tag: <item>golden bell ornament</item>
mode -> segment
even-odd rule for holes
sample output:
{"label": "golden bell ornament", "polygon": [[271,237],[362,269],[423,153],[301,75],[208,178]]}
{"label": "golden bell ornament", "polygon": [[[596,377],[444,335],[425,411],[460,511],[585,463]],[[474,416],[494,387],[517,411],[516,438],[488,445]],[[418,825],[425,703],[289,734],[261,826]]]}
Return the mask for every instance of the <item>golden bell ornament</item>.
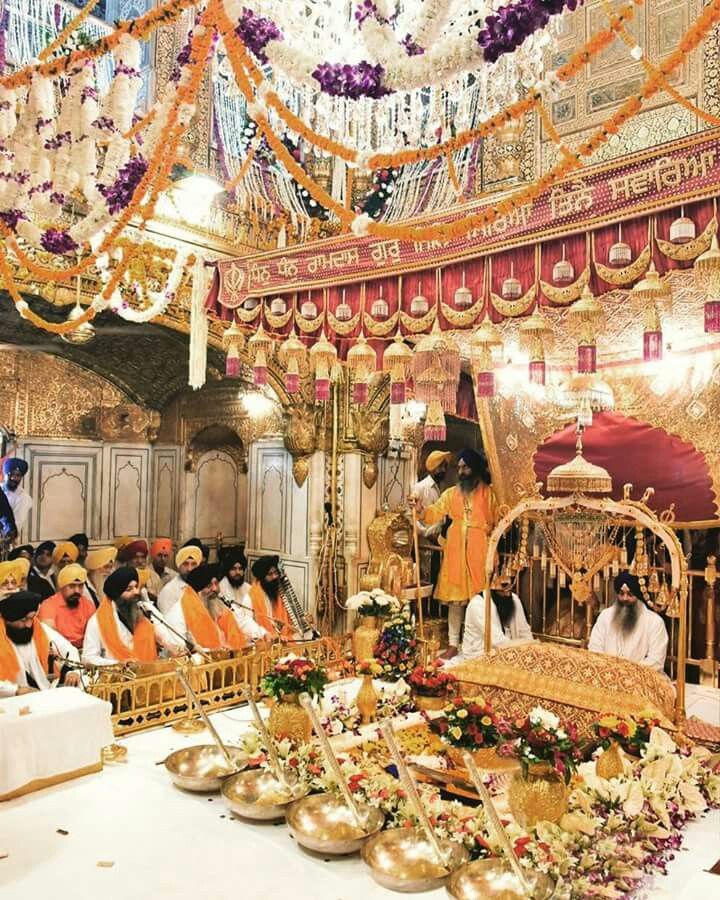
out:
{"label": "golden bell ornament", "polygon": [[466,309],[472,306],[473,302],[472,294],[470,290],[466,285],[466,277],[465,270],[463,267],[462,274],[462,285],[456,289],[454,296],[455,305],[457,309]]}
{"label": "golden bell ornament", "polygon": [[562,255],[561,259],[557,261],[553,267],[552,274],[552,279],[555,284],[560,285],[565,285],[569,284],[574,280],[575,274],[573,265],[570,261],[566,259],[566,248],[563,242]]}
{"label": "golden bell ornament", "polygon": [[527,774],[519,773],[514,776],[508,791],[508,802],[512,813],[517,823],[524,828],[531,828],[542,820],[557,824],[567,810],[568,800],[568,790],[562,778],[549,763],[536,763],[528,766]]}
{"label": "golden bell ornament", "polygon": [[681,207],[681,216],[676,219],[671,223],[669,231],[669,238],[672,243],[681,244],[687,243],[695,239],[696,235],[696,227],[694,221],[684,215],[684,207]]}
{"label": "golden bell ornament", "polygon": [[429,302],[422,292],[422,287],[421,282],[418,282],[418,292],[416,296],[412,298],[410,306],[410,312],[412,316],[419,317],[426,315],[429,310]]}
{"label": "golden bell ornament", "polygon": [[618,267],[624,266],[630,263],[632,259],[632,252],[631,248],[622,238],[622,225],[618,225],[618,241],[610,247],[608,259],[610,265]]}
{"label": "golden bell ornament", "polygon": [[276,700],[271,707],[268,725],[271,735],[278,740],[287,738],[297,743],[308,743],[312,735],[312,723],[307,713],[300,704],[298,694],[282,694],[280,700]]}
{"label": "golden bell ornament", "polygon": [[378,476],[378,468],[376,460],[372,457],[368,457],[364,460],[362,472],[362,478],[364,486],[370,491],[376,484]]}
{"label": "golden bell ornament", "polygon": [[287,306],[286,302],[284,298],[278,296],[273,299],[270,304],[270,311],[272,315],[281,315],[285,314],[287,310]]}
{"label": "golden bell ornament", "polygon": [[520,281],[514,276],[514,263],[511,261],[511,267],[510,276],[503,281],[501,289],[501,294],[504,299],[511,300],[518,299],[522,293],[522,289]]}

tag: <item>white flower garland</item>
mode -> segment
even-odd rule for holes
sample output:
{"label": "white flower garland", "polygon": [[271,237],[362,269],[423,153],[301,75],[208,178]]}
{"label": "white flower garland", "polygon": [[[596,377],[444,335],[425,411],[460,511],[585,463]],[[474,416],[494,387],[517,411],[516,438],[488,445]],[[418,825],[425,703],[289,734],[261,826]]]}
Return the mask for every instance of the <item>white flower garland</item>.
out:
{"label": "white flower garland", "polygon": [[150,300],[150,305],[140,309],[136,309],[126,306],[120,291],[116,289],[109,303],[110,308],[124,320],[135,323],[147,323],[163,314],[171,302],[176,298],[178,288],[186,269],[190,252],[184,248],[177,251],[165,288],[162,292],[147,290],[142,297],[143,301]]}

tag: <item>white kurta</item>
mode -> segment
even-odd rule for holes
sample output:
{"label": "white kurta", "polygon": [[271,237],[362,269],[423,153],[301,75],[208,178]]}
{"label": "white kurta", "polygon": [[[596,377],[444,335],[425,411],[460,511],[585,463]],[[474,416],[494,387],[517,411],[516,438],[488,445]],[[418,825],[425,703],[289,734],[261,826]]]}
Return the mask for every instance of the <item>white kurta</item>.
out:
{"label": "white kurta", "polygon": [[33,502],[29,494],[25,491],[21,485],[17,487],[14,491],[8,490],[3,484],[2,488],[6,496],[13,511],[18,535],[23,531],[26,525]]}
{"label": "white kurta", "polygon": [[157,598],[157,606],[161,613],[166,616],[173,608],[177,603],[187,585],[180,575],[178,574],[162,588]]}
{"label": "white kurta", "polygon": [[[426,477],[417,483],[413,489],[412,494],[417,497],[421,504],[423,509],[426,509],[437,501],[441,495],[441,490],[430,474]],[[443,525],[443,521],[430,525],[426,525],[418,520],[417,527],[418,533],[421,537],[430,538],[435,538],[441,533]]]}
{"label": "white kurta", "polygon": [[158,575],[151,563],[150,568],[150,572],[146,586],[150,593],[158,597],[163,588],[173,580],[177,576],[177,572],[166,567],[162,575]]}
{"label": "white kurta", "polygon": [[[102,639],[96,613],[88,622],[85,633],[82,651],[82,661],[94,665],[109,665],[119,662],[111,656]],[[156,643],[170,654],[174,655],[185,650],[184,645],[165,626],[152,620]],[[129,649],[132,643],[132,634],[118,616],[116,605],[113,601],[112,606],[119,637],[125,646]]]}
{"label": "white kurta", "polygon": [[[460,654],[453,658],[453,662],[476,657],[484,653],[485,616],[485,596],[484,592],[472,597],[466,611],[464,635]],[[491,601],[492,618],[491,627],[491,639],[493,649],[513,641],[533,641],[533,635],[527,620],[522,603],[517,595],[513,593],[514,613],[508,625],[503,629],[495,603]]]}
{"label": "white kurta", "polygon": [[638,620],[631,634],[625,634],[614,622],[615,606],[609,607],[600,613],[591,632],[588,647],[590,651],[603,653],[628,659],[662,672],[664,668],[668,643],[668,633],[661,617],[646,607],[642,601],[636,601],[640,604]]}
{"label": "white kurta", "polygon": [[[28,644],[20,645],[13,645],[20,664],[20,670],[15,681],[0,681],[0,698],[4,697],[15,696],[19,687],[28,687],[27,673],[29,672],[40,690],[50,688],[50,683],[35,649],[34,641],[31,640]],[[79,655],[76,648],[56,630],[45,624],[41,623],[50,643],[50,652],[73,661],[79,661]]]}
{"label": "white kurta", "polygon": [[[185,636],[195,644],[197,643],[190,632],[185,619],[182,603],[176,602],[166,617],[168,624],[176,631]],[[224,644],[224,637],[219,626],[216,625],[221,643]],[[203,649],[210,649],[208,648],[200,648]]]}
{"label": "white kurta", "polygon": [[[253,641],[266,639],[268,635],[265,629],[256,622],[252,607],[252,602],[249,595],[251,586],[245,582],[238,588],[234,588],[225,576],[220,582],[220,593],[226,600],[236,604],[232,608],[235,619],[246,638]],[[267,614],[272,615],[272,610]]]}

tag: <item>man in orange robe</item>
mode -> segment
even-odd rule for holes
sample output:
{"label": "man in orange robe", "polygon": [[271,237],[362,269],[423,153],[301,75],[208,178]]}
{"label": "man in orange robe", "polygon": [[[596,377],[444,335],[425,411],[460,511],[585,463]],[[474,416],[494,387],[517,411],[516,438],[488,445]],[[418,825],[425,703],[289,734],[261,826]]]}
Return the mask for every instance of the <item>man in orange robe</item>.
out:
{"label": "man in orange robe", "polygon": [[277,556],[268,555],[260,558],[252,564],[253,583],[250,589],[249,599],[252,606],[255,622],[264,629],[269,639],[276,638],[292,641],[300,637],[294,631],[287,608],[283,599],[280,581],[279,560]]}
{"label": "man in orange robe", "polygon": [[417,510],[422,522],[427,525],[443,522],[447,528],[442,564],[434,596],[442,602],[448,604],[449,658],[457,653],[465,608],[471,597],[487,588],[485,569],[488,536],[494,526],[496,505],[491,486],[491,476],[485,455],[471,449],[465,449],[459,454],[457,464],[458,484],[445,490],[437,501],[425,509]]}
{"label": "man in orange robe", "polygon": [[42,602],[38,613],[40,620],[61,634],[76,648],[82,649],[86,625],[95,613],[96,608],[92,600],[84,593],[87,577],[86,569],[76,563],[71,563],[60,570],[57,576],[58,591]]}
{"label": "man in orange robe", "polygon": [[190,571],[185,579],[187,584],[180,598],[167,615],[167,623],[177,632],[187,637],[199,648],[206,650],[225,649],[240,650],[247,646],[248,642],[232,612],[220,597],[218,578],[219,573],[216,566],[203,564]]}

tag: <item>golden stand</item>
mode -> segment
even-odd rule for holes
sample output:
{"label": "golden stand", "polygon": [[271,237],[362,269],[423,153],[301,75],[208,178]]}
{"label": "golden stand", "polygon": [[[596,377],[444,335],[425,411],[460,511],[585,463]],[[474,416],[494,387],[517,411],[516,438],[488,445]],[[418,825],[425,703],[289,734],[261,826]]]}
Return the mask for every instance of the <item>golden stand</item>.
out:
{"label": "golden stand", "polygon": [[188,691],[185,691],[186,695],[188,707],[186,717],[175,722],[171,726],[173,730],[179,733],[188,735],[199,733],[207,728],[201,717],[194,713],[194,703]]}
{"label": "golden stand", "polygon": [[417,512],[415,503],[410,503],[412,516],[413,538],[415,561],[415,582],[416,596],[418,611],[418,632],[420,639],[424,639],[424,628],[421,581],[420,572],[420,562],[419,541],[417,527]]}

